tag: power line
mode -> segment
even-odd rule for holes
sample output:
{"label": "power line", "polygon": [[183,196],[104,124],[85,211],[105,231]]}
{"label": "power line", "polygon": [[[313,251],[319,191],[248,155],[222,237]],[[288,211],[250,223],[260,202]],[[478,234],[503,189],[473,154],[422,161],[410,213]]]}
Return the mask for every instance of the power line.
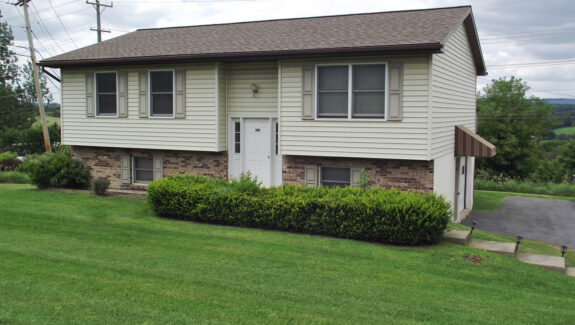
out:
{"label": "power line", "polygon": [[52,10],[58,19],[62,27],[67,34],[70,39],[74,44],[77,49],[78,47],[78,46],[68,31],[59,15],[58,14],[53,5],[52,0],[49,0],[49,3],[52,9]]}
{"label": "power line", "polygon": [[541,29],[537,31],[527,31],[508,33],[486,34],[481,34],[478,36],[483,37],[487,37],[505,35],[527,34],[540,33],[544,32],[557,31],[564,31],[575,30],[575,27],[571,27],[567,28],[561,28],[545,29]]}
{"label": "power line", "polygon": [[499,69],[515,67],[525,67],[546,66],[552,65],[569,64],[575,64],[575,59],[567,59],[563,60],[550,60],[548,61],[530,62],[512,64],[508,64],[496,65],[488,66],[489,69]]}
{"label": "power line", "polygon": [[54,43],[58,45],[59,49],[63,52],[65,52],[65,51],[59,44],[52,35],[44,23],[37,10],[36,9],[34,4],[32,3],[31,2],[31,7],[33,10],[33,14],[35,14],[38,19],[37,23],[45,32]]}

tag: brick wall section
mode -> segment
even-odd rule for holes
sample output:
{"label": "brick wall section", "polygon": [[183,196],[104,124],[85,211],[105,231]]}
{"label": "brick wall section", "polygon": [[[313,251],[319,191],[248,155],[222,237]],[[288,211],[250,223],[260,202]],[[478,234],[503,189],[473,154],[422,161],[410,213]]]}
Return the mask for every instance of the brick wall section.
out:
{"label": "brick wall section", "polygon": [[164,176],[179,174],[191,174],[224,178],[227,178],[228,172],[228,165],[227,152],[201,152],[179,151],[151,150],[110,148],[72,146],[71,151],[73,157],[82,161],[90,170],[93,178],[107,178],[110,182],[110,189],[145,189],[145,186],[140,184],[121,184],[121,155],[129,155],[143,157],[152,157],[155,155],[159,155],[163,156]]}
{"label": "brick wall section", "polygon": [[305,170],[304,167],[308,165],[317,165],[329,167],[338,167],[365,168],[372,182],[372,186],[386,188],[395,188],[401,190],[414,190],[420,192],[433,192],[433,173],[434,165],[432,161],[398,160],[374,159],[350,158],[341,158],[302,156],[284,156],[282,175],[284,184],[304,185]]}

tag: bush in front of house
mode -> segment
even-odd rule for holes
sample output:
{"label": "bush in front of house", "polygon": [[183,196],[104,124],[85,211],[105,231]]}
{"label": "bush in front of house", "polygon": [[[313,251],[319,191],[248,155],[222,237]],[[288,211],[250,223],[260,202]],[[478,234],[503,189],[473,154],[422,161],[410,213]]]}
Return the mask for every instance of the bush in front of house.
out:
{"label": "bush in front of house", "polygon": [[22,164],[18,167],[18,171],[28,174],[32,183],[40,188],[45,188],[52,187],[61,188],[84,189],[89,187],[91,178],[89,171],[80,161],[71,158],[69,151],[64,148],[57,152],[44,153],[40,155],[33,155],[26,158]]}
{"label": "bush in front of house", "polygon": [[224,180],[190,176],[172,176],[149,184],[147,199],[153,210],[158,216],[163,217],[217,224],[268,229],[329,236],[385,243],[412,245],[438,243],[452,216],[449,204],[443,199],[432,194],[424,194],[381,189],[339,188],[290,186],[276,187],[267,189],[258,187],[254,192],[253,186],[235,186]]}
{"label": "bush in front of house", "polygon": [[100,196],[104,196],[109,188],[110,182],[108,179],[102,178],[98,178],[100,179],[95,179],[92,183],[93,190],[96,195]]}
{"label": "bush in front of house", "polygon": [[3,152],[5,153],[0,153],[0,171],[15,171],[17,168],[21,163],[21,162],[18,158],[17,154],[16,154],[9,152]]}

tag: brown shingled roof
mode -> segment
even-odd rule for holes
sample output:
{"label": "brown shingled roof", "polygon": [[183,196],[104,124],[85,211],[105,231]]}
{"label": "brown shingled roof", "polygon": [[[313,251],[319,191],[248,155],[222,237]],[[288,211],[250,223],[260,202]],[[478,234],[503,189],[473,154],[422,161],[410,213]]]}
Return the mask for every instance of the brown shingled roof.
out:
{"label": "brown shingled roof", "polygon": [[332,16],[261,21],[237,23],[138,30],[118,37],[43,60],[40,65],[54,67],[84,66],[91,65],[141,63],[157,63],[171,61],[189,61],[201,59],[223,59],[227,58],[307,55],[320,53],[333,54],[348,52],[359,53],[439,52],[447,38],[461,23],[465,21],[472,47],[476,44],[475,55],[478,74],[483,74],[485,69],[470,8],[470,6],[459,7]]}

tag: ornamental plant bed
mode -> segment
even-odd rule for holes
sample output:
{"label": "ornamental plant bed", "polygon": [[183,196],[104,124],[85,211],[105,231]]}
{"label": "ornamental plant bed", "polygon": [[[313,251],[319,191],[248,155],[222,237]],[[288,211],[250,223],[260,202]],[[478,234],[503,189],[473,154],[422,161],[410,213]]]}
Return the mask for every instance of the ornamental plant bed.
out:
{"label": "ornamental plant bed", "polygon": [[258,228],[329,236],[392,244],[413,245],[438,243],[452,216],[449,204],[442,198],[432,194],[425,194],[378,189],[342,188],[288,186],[268,188],[260,188],[256,182],[246,177],[230,182],[220,179],[189,176],[172,176],[149,184],[147,199],[154,212],[161,217],[216,224]]}

